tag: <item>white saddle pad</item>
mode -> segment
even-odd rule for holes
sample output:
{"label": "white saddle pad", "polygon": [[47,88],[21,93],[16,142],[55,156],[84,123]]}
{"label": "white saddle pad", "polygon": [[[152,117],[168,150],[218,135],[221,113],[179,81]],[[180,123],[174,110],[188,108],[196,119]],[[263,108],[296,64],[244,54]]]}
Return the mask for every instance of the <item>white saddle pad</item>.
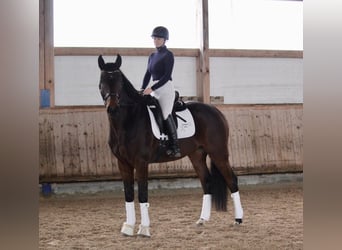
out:
{"label": "white saddle pad", "polygon": [[[187,109],[183,110],[185,111],[176,112],[177,116],[181,117],[183,119],[181,119],[177,117],[178,126],[177,131],[178,139],[180,139],[190,137],[194,135],[195,133],[195,126],[193,118],[191,112]],[[151,123],[152,130],[154,135],[157,139],[167,140],[168,136],[163,133],[161,134],[158,126],[154,116],[152,112],[148,106],[147,107]]]}

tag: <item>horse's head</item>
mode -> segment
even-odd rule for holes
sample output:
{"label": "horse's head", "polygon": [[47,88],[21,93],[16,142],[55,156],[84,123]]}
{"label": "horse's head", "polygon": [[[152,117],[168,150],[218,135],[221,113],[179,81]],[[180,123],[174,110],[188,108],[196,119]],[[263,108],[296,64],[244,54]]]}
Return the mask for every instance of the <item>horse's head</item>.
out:
{"label": "horse's head", "polygon": [[119,68],[120,68],[122,60],[120,55],[118,53],[115,63],[107,63],[106,64],[101,54],[98,58],[98,65],[101,70],[101,74],[100,78],[99,89],[105,105],[107,112],[113,112],[120,104],[120,92],[122,88],[123,82],[123,78],[122,73]]}

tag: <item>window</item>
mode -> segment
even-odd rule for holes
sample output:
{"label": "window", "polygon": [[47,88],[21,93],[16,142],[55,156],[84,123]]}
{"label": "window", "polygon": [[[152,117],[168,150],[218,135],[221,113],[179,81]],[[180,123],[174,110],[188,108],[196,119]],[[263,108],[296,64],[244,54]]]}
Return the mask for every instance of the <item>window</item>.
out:
{"label": "window", "polygon": [[198,48],[196,24],[196,6],[197,0],[174,0],[170,1],[150,0],[71,0],[54,0],[54,45],[57,47],[152,47],[153,43],[150,36],[154,27],[161,25],[167,27],[170,33],[170,39],[167,44],[171,48]]}
{"label": "window", "polygon": [[235,49],[259,49],[282,50],[303,50],[303,2],[299,1],[251,0],[216,0],[214,1],[209,1],[209,46],[212,48]]}
{"label": "window", "polygon": [[[153,46],[150,36],[152,30],[155,26],[162,25],[167,27],[170,32],[170,39],[167,44],[171,48],[198,48],[197,18],[196,16],[198,0],[177,0],[167,1],[147,0],[143,1],[139,0],[55,0],[54,5],[54,42],[56,47],[149,47]],[[286,50],[303,50],[303,2],[299,1],[246,0],[211,0],[209,4],[209,48],[238,49],[263,49]]]}
{"label": "window", "polygon": [[[169,29],[170,37],[167,45],[171,48],[198,48],[197,17],[197,0],[174,0],[170,1],[150,0],[54,0],[54,40],[55,46],[62,47],[149,47],[153,46],[150,36],[152,30],[155,26],[162,25]],[[303,1],[249,0],[209,0],[209,48],[239,49],[303,50]]]}

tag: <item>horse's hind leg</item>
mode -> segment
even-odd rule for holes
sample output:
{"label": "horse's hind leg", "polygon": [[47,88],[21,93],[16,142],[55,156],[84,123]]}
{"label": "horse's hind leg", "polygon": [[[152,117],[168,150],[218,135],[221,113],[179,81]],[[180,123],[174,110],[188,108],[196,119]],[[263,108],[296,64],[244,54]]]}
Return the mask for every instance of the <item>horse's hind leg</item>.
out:
{"label": "horse's hind leg", "polygon": [[[240,195],[238,189],[238,180],[235,174],[229,165],[229,163],[228,162],[228,167],[231,171],[233,179],[234,186],[236,186],[235,189],[236,191],[235,192],[231,191],[231,196],[233,200],[234,208],[235,220],[235,224],[240,224],[242,223],[243,215],[243,211],[240,199]],[[235,190],[234,189],[230,189],[233,190]]]}
{"label": "horse's hind leg", "polygon": [[220,154],[215,152],[209,155],[212,161],[212,167],[217,168],[217,170],[221,173],[227,184],[227,185],[231,192],[231,196],[233,200],[234,207],[235,221],[236,224],[240,224],[242,223],[243,213],[242,205],[241,204],[239,191],[238,184],[238,180],[229,163],[228,157],[228,153],[226,154]]}
{"label": "horse's hind leg", "polygon": [[212,203],[212,197],[210,189],[210,175],[206,162],[206,158],[207,154],[202,150],[204,149],[198,149],[198,150],[187,156],[189,157],[198,176],[200,180],[201,184],[204,194],[203,193],[202,207],[201,214],[199,220],[195,223],[198,225],[202,225],[207,221],[210,219]]}

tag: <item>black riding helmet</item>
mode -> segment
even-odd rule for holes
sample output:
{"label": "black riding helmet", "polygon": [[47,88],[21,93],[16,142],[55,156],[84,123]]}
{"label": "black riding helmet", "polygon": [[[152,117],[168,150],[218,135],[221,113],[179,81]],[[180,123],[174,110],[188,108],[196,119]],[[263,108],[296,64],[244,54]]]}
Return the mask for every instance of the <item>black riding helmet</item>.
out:
{"label": "black riding helmet", "polygon": [[158,26],[154,28],[151,36],[153,37],[157,37],[164,38],[166,40],[170,39],[169,38],[169,34],[168,29],[162,26]]}

